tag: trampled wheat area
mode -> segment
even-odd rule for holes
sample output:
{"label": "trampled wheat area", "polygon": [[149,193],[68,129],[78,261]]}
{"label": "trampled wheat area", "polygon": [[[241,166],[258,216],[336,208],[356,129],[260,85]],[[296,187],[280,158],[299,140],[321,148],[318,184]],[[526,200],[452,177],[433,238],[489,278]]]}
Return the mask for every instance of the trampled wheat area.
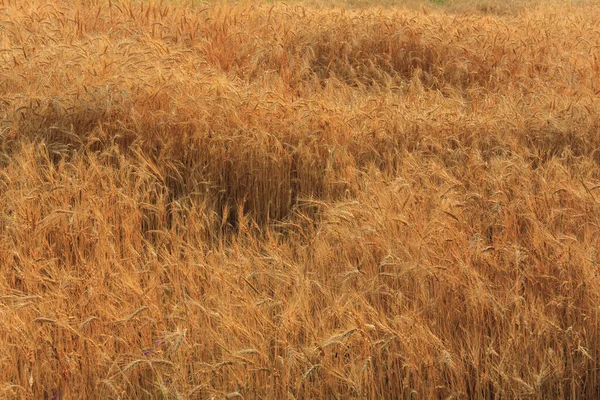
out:
{"label": "trampled wheat area", "polygon": [[0,398],[47,399],[105,398],[382,399],[469,399],[554,398],[591,399],[600,397],[600,7],[594,4],[464,4],[459,8],[429,5],[342,8],[342,4],[294,3],[281,4],[164,2],[0,0]]}

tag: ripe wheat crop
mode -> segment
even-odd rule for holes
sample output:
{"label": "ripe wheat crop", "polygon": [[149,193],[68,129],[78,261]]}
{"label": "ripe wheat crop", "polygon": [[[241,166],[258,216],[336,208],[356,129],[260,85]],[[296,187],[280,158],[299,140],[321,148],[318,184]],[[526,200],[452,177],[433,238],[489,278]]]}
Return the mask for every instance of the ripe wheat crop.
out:
{"label": "ripe wheat crop", "polygon": [[0,397],[21,399],[136,398],[249,399],[361,398],[378,399],[592,399],[600,397],[600,8],[594,3],[484,2],[345,4],[340,1],[207,3],[191,1],[0,0]]}

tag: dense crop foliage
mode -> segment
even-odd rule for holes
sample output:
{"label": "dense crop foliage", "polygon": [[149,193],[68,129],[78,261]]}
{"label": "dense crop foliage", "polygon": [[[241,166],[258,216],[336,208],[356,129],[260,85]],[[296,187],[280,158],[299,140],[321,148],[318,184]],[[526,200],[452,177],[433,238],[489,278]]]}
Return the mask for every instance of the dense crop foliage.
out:
{"label": "dense crop foliage", "polygon": [[593,4],[541,4],[462,3],[451,7],[428,5],[341,8],[341,4],[295,3],[240,3],[0,0],[0,398],[292,398],[487,398],[600,398],[600,321],[600,7]]}

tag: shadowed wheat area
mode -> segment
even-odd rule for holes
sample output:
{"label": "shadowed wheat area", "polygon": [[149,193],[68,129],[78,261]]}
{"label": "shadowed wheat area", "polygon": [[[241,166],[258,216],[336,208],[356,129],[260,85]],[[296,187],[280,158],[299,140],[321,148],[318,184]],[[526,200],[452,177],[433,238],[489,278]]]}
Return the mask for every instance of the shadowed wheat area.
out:
{"label": "shadowed wheat area", "polygon": [[154,1],[0,0],[0,397],[23,399],[150,399],[302,399],[306,398],[433,399],[591,399],[600,397],[600,7],[592,3],[464,2],[452,7],[430,3],[344,6],[340,3],[213,3]]}

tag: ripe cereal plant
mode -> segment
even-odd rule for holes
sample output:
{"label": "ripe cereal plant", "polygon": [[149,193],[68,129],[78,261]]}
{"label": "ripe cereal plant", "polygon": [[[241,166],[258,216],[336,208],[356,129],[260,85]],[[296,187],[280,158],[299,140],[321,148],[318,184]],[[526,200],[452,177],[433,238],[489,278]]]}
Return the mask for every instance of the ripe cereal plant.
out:
{"label": "ripe cereal plant", "polygon": [[600,248],[600,6],[594,3],[472,2],[367,5],[325,1],[304,3],[152,1],[0,0],[0,398],[174,398],[300,399],[304,398],[443,399],[554,398],[587,399],[600,398],[600,287],[598,255]]}

